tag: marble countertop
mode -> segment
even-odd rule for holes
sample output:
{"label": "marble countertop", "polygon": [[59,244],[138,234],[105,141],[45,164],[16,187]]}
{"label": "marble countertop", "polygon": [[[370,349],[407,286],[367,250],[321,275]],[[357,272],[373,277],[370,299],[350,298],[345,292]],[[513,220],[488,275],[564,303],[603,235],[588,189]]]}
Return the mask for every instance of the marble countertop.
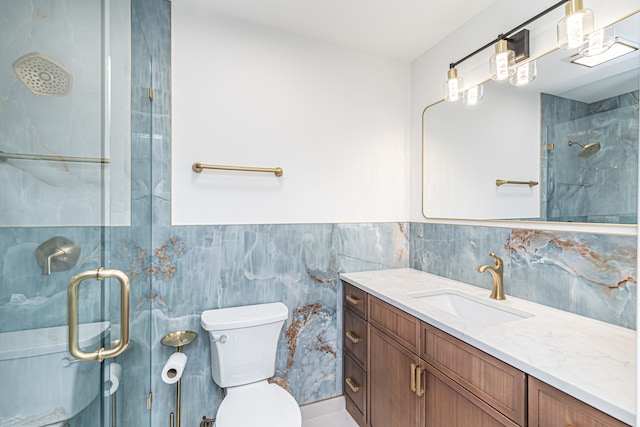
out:
{"label": "marble countertop", "polygon": [[[523,371],[630,425],[635,425],[636,401],[636,332],[628,329],[508,296],[506,301],[496,301],[489,299],[489,290],[412,269],[394,269],[342,274],[342,279],[369,293]],[[436,291],[442,289],[454,289],[486,300],[487,304],[500,306],[510,310],[523,311],[533,316],[503,323],[490,325],[465,321],[458,317],[414,298],[409,293],[421,291]]]}

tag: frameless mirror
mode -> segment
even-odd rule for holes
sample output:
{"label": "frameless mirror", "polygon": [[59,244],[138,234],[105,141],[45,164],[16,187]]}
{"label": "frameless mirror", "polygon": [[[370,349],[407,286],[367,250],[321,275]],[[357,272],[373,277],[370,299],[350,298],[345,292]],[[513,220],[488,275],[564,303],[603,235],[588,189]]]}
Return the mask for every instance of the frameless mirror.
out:
{"label": "frameless mirror", "polygon": [[[638,92],[640,55],[637,51],[591,68],[571,62],[576,51],[557,50],[536,59],[537,77],[531,84],[522,87],[491,81],[484,84],[484,99],[476,105],[440,102],[426,108],[423,114],[423,213],[427,218],[450,219],[509,219],[566,222],[624,224],[636,224],[638,199]],[[640,13],[614,24],[616,36],[630,41],[637,47]],[[499,181],[510,181],[501,186]]]}

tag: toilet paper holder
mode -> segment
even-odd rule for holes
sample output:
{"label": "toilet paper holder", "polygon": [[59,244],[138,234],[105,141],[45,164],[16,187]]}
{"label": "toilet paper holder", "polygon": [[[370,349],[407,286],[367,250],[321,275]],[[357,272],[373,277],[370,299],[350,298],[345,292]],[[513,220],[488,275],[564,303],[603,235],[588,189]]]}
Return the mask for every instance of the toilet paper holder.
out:
{"label": "toilet paper holder", "polygon": [[[197,333],[193,331],[188,331],[184,330],[170,333],[164,336],[161,340],[161,344],[170,347],[177,348],[177,352],[182,352],[182,347],[191,343],[197,338]],[[176,399],[175,427],[180,427],[181,421],[180,423],[181,404],[180,400],[181,394],[181,379],[177,380]],[[170,415],[170,426],[174,427],[174,414],[173,411]]]}

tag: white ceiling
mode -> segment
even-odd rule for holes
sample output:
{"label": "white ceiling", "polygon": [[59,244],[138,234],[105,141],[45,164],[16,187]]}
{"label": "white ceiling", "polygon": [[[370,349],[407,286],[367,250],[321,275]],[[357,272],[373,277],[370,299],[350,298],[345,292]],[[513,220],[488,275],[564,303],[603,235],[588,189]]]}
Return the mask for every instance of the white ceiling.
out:
{"label": "white ceiling", "polygon": [[297,0],[174,0],[209,9],[221,14],[266,27],[275,29],[384,56],[404,60],[414,60],[462,24],[497,0]]}

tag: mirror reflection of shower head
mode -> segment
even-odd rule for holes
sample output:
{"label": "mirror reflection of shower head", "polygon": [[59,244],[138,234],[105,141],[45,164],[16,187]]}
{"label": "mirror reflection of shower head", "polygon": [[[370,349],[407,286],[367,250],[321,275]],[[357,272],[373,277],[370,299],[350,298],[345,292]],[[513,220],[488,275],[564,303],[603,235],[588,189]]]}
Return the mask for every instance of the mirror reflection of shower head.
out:
{"label": "mirror reflection of shower head", "polygon": [[20,80],[31,92],[37,95],[52,96],[63,96],[69,94],[72,84],[72,73],[62,64],[38,52],[34,52],[25,55],[17,59],[13,64],[13,69]]}
{"label": "mirror reflection of shower head", "polygon": [[581,149],[578,155],[581,158],[588,158],[592,156],[598,152],[601,148],[601,144],[597,141],[586,145],[580,142],[574,141],[569,141],[568,144],[569,146],[576,145],[580,145]]}

